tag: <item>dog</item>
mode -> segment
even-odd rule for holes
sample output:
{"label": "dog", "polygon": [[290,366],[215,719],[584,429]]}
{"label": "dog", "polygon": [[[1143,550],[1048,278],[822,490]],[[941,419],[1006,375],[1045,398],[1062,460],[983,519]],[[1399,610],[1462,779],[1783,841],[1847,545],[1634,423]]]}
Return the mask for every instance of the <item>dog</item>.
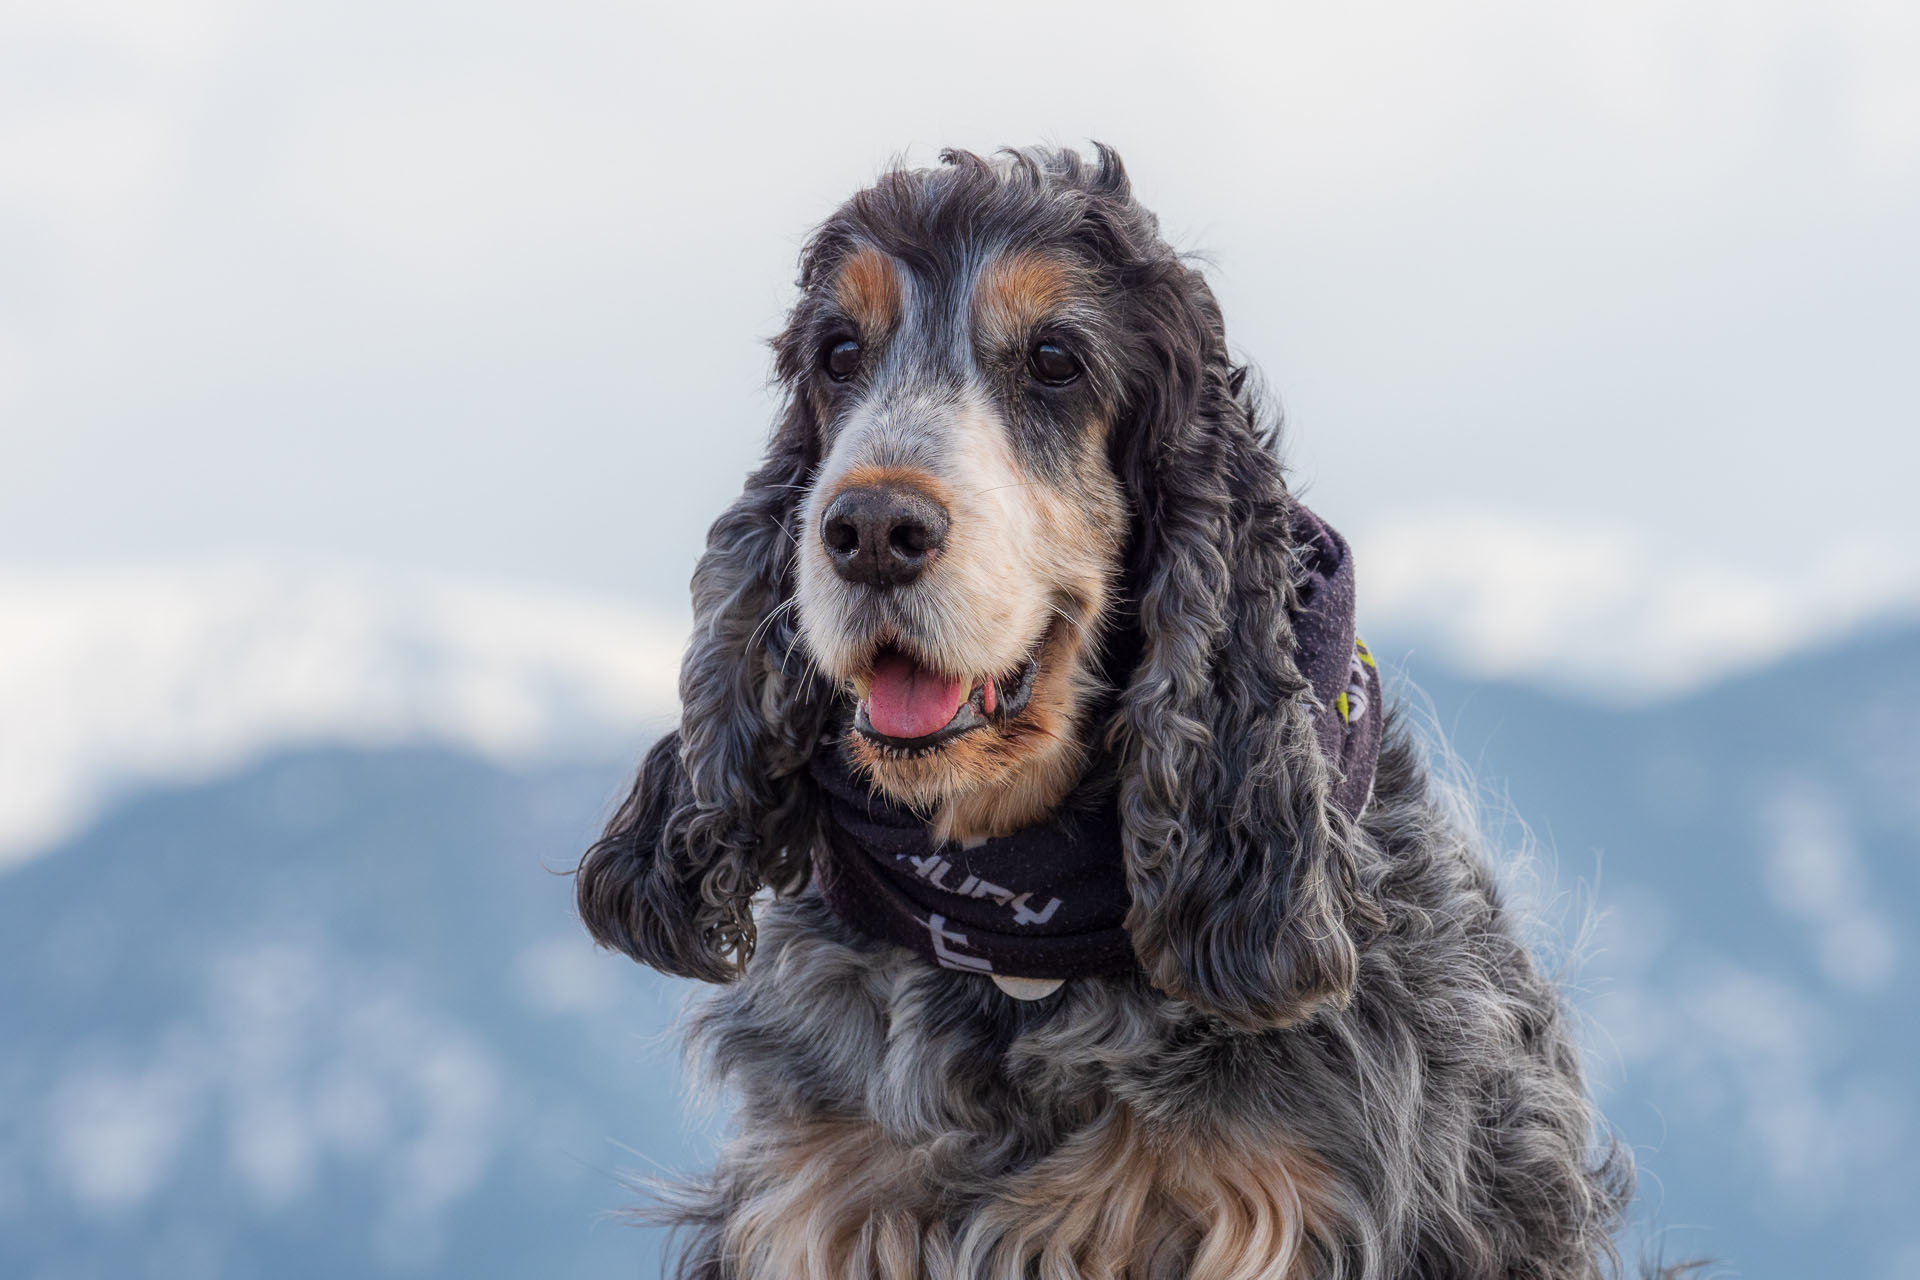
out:
{"label": "dog", "polygon": [[1590,1105],[1562,999],[1528,954],[1473,833],[1457,817],[1351,631],[1351,555],[1289,491],[1254,379],[1229,356],[1221,312],[1200,272],[1166,243],[1111,148],[944,154],[938,167],[890,171],[831,215],[803,250],[797,305],[773,345],[785,402],[763,463],[714,526],[693,578],[694,630],[682,672],[682,723],[648,752],[631,794],[577,868],[577,907],[595,940],[656,969],[721,985],[689,1017],[697,1072],[738,1095],[738,1132],[711,1174],[662,1192],[658,1213],[678,1228],[677,1274],[693,1280],[906,1277],[1267,1280],[1602,1276],[1618,1264],[1611,1237],[1631,1196],[1632,1164]]}

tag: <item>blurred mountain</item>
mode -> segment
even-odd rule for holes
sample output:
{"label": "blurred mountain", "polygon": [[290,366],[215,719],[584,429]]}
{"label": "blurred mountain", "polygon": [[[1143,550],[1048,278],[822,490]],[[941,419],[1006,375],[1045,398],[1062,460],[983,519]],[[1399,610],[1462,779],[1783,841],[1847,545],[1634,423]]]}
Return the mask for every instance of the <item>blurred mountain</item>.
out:
{"label": "blurred mountain", "polygon": [[1711,1253],[1742,1277],[1858,1276],[1905,1280],[1920,1276],[1920,1126],[1920,631],[1863,635],[1686,697],[1633,709],[1601,709],[1510,685],[1465,683],[1406,660],[1398,682],[1418,687],[1465,773],[1475,779],[1483,820],[1503,849],[1532,852],[1515,862],[1514,886],[1549,927],[1586,1022],[1589,1066],[1610,1120],[1635,1145],[1641,1164],[1641,1215],[1666,1230],[1669,1256]]}
{"label": "blurred mountain", "polygon": [[[617,1175],[703,1163],[711,1126],[687,1108],[668,1025],[689,988],[590,949],[570,911],[568,868],[615,798],[636,753],[593,766],[514,768],[448,748],[340,748],[287,752],[219,779],[125,799],[81,836],[0,876],[0,1275],[30,1277],[640,1276],[654,1273],[659,1240],[605,1218],[634,1199]],[[1403,657],[1396,680],[1449,740],[1505,865],[1509,893],[1535,910],[1542,947],[1573,983],[1602,1100],[1642,1162],[1642,1220],[1672,1254],[1712,1253],[1743,1277],[1920,1276],[1916,969],[1920,844],[1920,633],[1870,636],[1659,705],[1613,710],[1506,685],[1467,682]]]}
{"label": "blurred mountain", "polygon": [[591,947],[571,913],[569,868],[604,817],[623,768],[513,772],[441,750],[324,750],[283,755],[217,783],[137,799],[55,854],[0,876],[0,1276],[23,1278],[451,1276],[606,1277],[653,1274],[654,1239],[607,1218],[636,1199],[617,1175],[693,1165],[703,1142],[683,1123],[675,1045],[663,1035],[683,989]]}

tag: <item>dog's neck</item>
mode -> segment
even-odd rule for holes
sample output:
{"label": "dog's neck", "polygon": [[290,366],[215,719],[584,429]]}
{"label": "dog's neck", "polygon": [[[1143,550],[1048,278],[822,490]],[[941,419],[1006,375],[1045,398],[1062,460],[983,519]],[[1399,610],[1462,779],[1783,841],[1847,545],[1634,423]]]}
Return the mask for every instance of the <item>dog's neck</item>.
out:
{"label": "dog's neck", "polygon": [[936,813],[932,827],[935,840],[969,842],[1005,836],[1042,822],[1057,808],[1083,775],[1084,755],[1077,742],[1061,741],[1056,748],[1029,762],[1003,783],[990,784],[945,802]]}
{"label": "dog's neck", "polygon": [[945,801],[936,811],[931,831],[936,841],[954,840],[965,842],[1003,837],[1045,821],[1084,777],[1089,759],[1086,744],[1091,730],[1088,722],[1103,686],[1081,654],[1074,654],[1069,671],[1035,689],[1034,707],[1040,727],[1033,731],[1033,748],[1010,773]]}

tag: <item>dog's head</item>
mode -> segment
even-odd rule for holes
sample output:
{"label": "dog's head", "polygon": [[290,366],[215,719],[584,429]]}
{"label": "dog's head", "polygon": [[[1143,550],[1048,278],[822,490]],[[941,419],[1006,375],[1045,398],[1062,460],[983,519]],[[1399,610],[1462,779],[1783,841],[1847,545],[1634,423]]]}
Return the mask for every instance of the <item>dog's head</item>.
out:
{"label": "dog's head", "polygon": [[925,810],[945,835],[999,834],[1040,820],[1078,777],[1093,664],[1127,538],[1124,488],[1109,452],[1127,372],[1142,356],[1126,287],[1091,236],[1102,174],[1067,182],[1024,155],[995,168],[968,156],[944,171],[895,173],[855,200],[814,240],[803,271],[804,298],[780,344],[782,374],[808,409],[820,458],[798,502],[797,617],[807,654],[827,680],[853,693],[852,752],[880,788]]}
{"label": "dog's head", "polygon": [[682,674],[683,728],[655,747],[627,804],[580,866],[579,904],[597,938],[667,970],[723,980],[746,961],[754,933],[747,900],[764,884],[788,892],[805,882],[820,815],[804,764],[828,727],[844,720],[853,755],[880,788],[923,810],[941,835],[997,835],[1040,820],[1075,785],[1092,751],[1113,757],[1134,907],[1127,925],[1154,984],[1243,1026],[1280,1025],[1348,993],[1355,967],[1351,830],[1333,805],[1309,720],[1311,695],[1292,658],[1290,500],[1207,285],[1161,238],[1109,149],[1089,163],[1071,151],[946,156],[941,169],[893,171],[835,213],[804,252],[798,304],[774,347],[788,402],[764,464],[713,530],[694,582],[696,630]]}

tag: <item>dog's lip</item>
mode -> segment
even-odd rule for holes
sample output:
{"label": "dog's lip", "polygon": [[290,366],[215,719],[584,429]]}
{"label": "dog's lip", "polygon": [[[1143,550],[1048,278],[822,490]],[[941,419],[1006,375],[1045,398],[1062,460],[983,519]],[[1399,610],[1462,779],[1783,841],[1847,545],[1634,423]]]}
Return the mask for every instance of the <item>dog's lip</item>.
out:
{"label": "dog's lip", "polygon": [[[1044,633],[1017,667],[1008,675],[984,677],[973,683],[968,697],[963,700],[948,723],[934,732],[917,738],[902,738],[876,731],[868,716],[868,699],[863,692],[857,699],[852,727],[868,740],[897,751],[922,754],[938,751],[959,737],[996,724],[1004,724],[1024,711],[1030,703],[1039,668],[1038,659],[1048,637]],[[988,708],[990,686],[993,706]]]}

